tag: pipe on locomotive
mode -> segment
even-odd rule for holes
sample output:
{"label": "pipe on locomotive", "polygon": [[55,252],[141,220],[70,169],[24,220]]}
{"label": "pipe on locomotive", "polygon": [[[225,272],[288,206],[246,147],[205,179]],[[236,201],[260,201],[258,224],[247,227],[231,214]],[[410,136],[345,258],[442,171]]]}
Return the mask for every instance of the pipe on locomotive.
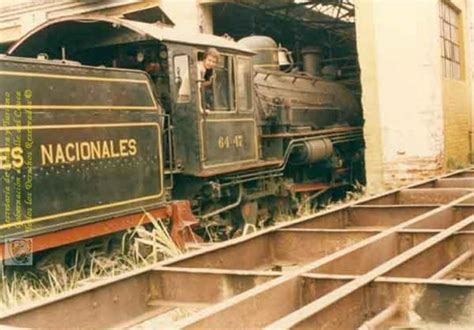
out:
{"label": "pipe on locomotive", "polygon": [[269,174],[276,173],[280,172],[284,170],[288,162],[293,150],[297,147],[304,148],[304,143],[308,141],[320,140],[324,138],[318,137],[306,137],[304,138],[294,139],[290,141],[286,149],[285,154],[281,163],[275,168],[269,170],[256,173],[251,173],[244,175],[235,176],[229,177],[232,179],[245,178],[253,176],[259,173],[264,174]]}
{"label": "pipe on locomotive", "polygon": [[203,220],[204,220],[212,217],[229,210],[234,208],[240,205],[241,202],[243,197],[243,190],[241,184],[239,184],[238,187],[238,196],[237,200],[233,203],[219,209],[213,211],[201,216],[198,217]]}

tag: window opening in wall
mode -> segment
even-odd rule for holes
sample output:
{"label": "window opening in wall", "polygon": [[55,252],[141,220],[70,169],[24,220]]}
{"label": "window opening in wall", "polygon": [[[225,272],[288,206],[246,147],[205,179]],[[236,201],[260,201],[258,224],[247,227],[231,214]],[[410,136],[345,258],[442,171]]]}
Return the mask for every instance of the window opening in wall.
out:
{"label": "window opening in wall", "polygon": [[440,36],[441,48],[442,66],[443,76],[447,78],[460,80],[462,77],[460,37],[461,39],[460,26],[460,11],[448,2],[443,0],[444,1],[440,1]]}

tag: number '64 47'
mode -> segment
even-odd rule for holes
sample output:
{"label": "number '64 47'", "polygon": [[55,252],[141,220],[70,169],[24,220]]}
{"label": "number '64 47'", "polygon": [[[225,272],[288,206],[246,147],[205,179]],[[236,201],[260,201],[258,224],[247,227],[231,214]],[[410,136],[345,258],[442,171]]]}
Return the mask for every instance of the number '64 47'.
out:
{"label": "number '64 47'", "polygon": [[243,140],[244,140],[242,135],[236,135],[232,137],[228,136],[219,136],[218,141],[218,145],[219,149],[228,149],[232,147],[238,148],[242,148],[243,146]]}

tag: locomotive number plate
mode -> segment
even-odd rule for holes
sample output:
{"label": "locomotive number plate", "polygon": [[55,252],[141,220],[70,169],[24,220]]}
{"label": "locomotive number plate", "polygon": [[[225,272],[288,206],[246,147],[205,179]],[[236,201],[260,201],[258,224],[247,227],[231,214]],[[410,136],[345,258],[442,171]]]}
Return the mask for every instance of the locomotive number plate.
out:
{"label": "locomotive number plate", "polygon": [[202,122],[203,137],[202,135],[204,149],[203,151],[205,162],[205,167],[212,167],[253,161],[257,161],[257,151],[256,130],[255,121],[252,119],[208,119]]}

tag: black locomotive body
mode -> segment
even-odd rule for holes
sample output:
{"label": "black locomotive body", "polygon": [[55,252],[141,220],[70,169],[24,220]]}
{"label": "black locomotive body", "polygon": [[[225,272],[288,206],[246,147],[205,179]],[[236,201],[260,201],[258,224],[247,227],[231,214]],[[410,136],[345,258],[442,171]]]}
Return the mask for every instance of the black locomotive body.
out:
{"label": "black locomotive body", "polygon": [[[21,102],[27,102],[25,91],[30,90],[32,95],[22,112],[32,112],[33,164],[28,168],[3,170],[2,175],[10,181],[33,172],[33,217],[25,221],[39,231],[27,233],[25,227],[0,215],[2,238],[11,235],[33,236],[43,231],[60,229],[136,212],[140,208],[159,207],[175,200],[188,200],[202,227],[213,224],[235,228],[268,220],[283,209],[293,212],[298,201],[309,200],[331,188],[350,185],[363,178],[363,146],[360,106],[340,84],[301,74],[291,74],[252,68],[254,51],[233,41],[210,35],[186,35],[170,27],[107,17],[59,18],[46,23],[28,34],[9,50],[9,55],[24,57],[48,56],[56,61],[2,59],[2,93],[21,93]],[[221,54],[215,71],[216,77],[212,87],[212,102],[207,101],[199,80],[197,65],[207,47],[216,47]],[[80,148],[91,149],[107,141],[120,157],[83,157]],[[64,156],[57,162],[42,164],[61,149]],[[65,155],[80,150],[75,161]],[[60,59],[65,56],[79,65]],[[1,114],[7,113],[11,107],[4,107]],[[189,213],[181,220],[192,220]],[[5,132],[1,137],[0,144],[6,140]]]}

